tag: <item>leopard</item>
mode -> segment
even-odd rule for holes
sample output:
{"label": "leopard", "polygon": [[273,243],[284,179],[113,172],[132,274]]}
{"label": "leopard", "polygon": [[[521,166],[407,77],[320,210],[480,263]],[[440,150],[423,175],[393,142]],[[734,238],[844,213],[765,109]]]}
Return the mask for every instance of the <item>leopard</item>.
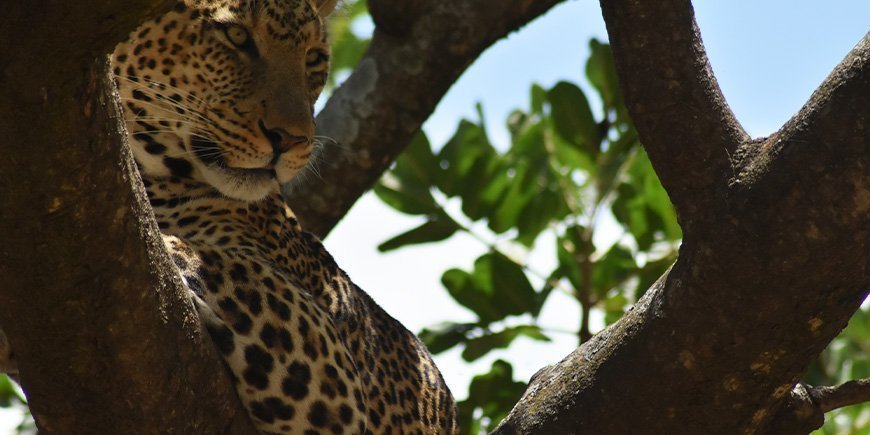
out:
{"label": "leopard", "polygon": [[[454,398],[424,344],[353,282],[314,235],[305,231],[279,191],[307,169],[319,144],[315,136],[314,105],[328,78],[330,53],[325,20],[336,7],[336,0],[185,0],[137,28],[110,56],[132,153],[171,262],[216,348],[254,427],[262,434],[452,434],[458,432]],[[2,370],[14,373],[14,356],[1,329]]]}

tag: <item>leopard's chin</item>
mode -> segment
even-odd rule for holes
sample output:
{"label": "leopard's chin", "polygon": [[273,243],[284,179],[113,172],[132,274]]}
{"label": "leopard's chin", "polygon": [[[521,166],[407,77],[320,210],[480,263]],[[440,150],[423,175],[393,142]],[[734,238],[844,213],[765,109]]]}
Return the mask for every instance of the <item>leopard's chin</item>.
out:
{"label": "leopard's chin", "polygon": [[217,167],[210,167],[206,166],[202,171],[205,181],[227,197],[247,202],[257,201],[278,190],[278,185],[274,169],[264,168],[252,169]]}

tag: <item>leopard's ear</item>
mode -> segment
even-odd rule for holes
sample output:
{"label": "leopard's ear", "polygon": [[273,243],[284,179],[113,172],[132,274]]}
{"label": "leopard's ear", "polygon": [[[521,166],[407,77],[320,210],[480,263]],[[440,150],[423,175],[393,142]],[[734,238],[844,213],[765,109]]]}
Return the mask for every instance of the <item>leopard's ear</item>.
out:
{"label": "leopard's ear", "polygon": [[338,0],[315,0],[315,4],[317,8],[319,15],[324,18],[328,16],[335,8]]}

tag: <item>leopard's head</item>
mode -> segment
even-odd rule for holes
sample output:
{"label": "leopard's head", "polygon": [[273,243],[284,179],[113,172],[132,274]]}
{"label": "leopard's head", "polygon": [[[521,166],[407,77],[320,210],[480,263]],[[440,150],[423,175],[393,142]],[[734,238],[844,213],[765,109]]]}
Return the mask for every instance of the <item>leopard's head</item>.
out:
{"label": "leopard's head", "polygon": [[278,183],[287,183],[306,166],[313,150],[314,136],[313,106],[327,79],[329,52],[323,20],[334,7],[337,0],[189,0],[178,3],[173,11],[144,24],[133,33],[129,41],[118,46],[112,58],[135,157],[144,175],[195,179],[208,183],[226,196],[248,201],[256,200],[275,190]]}

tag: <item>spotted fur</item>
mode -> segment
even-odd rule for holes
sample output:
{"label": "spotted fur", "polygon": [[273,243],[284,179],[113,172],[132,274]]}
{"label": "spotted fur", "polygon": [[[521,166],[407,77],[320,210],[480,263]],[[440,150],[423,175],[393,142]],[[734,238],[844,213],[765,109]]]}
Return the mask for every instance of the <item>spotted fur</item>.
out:
{"label": "spotted fur", "polygon": [[322,20],[334,5],[334,0],[204,0],[179,3],[174,10],[142,26],[113,53],[113,64],[122,99],[133,151],[166,245],[236,383],[237,391],[257,428],[263,433],[408,433],[447,434],[456,432],[454,401],[424,345],[361,290],[339,268],[317,238],[303,231],[277,192],[278,184],[291,180],[308,163],[313,147],[313,104],[326,80],[329,52]]}

